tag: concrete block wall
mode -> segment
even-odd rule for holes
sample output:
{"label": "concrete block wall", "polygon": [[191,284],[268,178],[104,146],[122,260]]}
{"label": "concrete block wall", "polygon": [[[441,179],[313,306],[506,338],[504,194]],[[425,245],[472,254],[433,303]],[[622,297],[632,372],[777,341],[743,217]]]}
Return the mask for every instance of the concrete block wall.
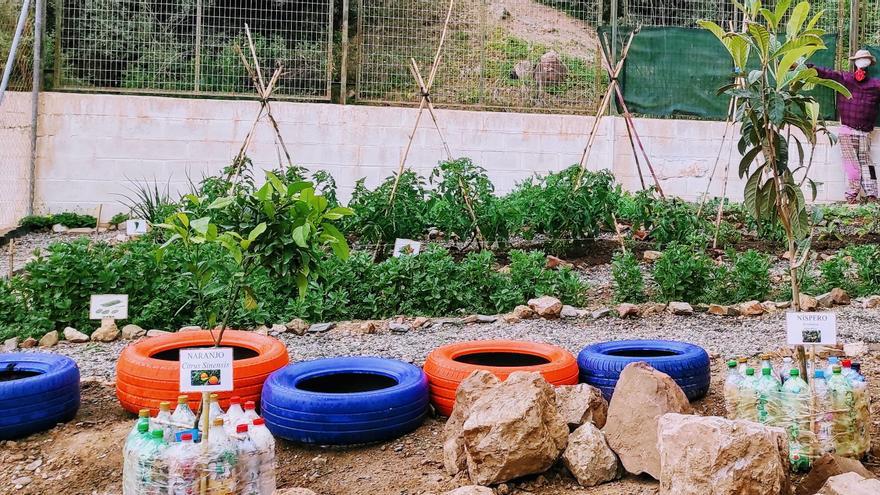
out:
{"label": "concrete block wall", "polygon": [[26,214],[29,198],[29,181],[31,162],[32,130],[31,126],[32,104],[30,92],[6,92],[0,111],[0,231],[15,226],[20,218]]}
{"label": "concrete block wall", "polygon": [[[203,175],[217,173],[234,158],[258,111],[258,102],[113,95],[45,93],[41,103],[37,163],[36,200],[38,211],[91,210],[101,202],[107,215],[124,209],[118,202],[132,181],[155,180],[175,191],[187,190],[190,179],[197,182]],[[326,169],[336,178],[342,199],[347,199],[360,177],[371,187],[395,172],[417,113],[411,108],[276,102],[271,106],[294,162],[313,170]],[[454,156],[468,156],[488,171],[499,193],[509,192],[517,182],[533,174],[559,170],[579,161],[593,117],[580,116],[439,110],[438,118]],[[666,193],[696,200],[703,192],[719,151],[725,123],[678,120],[636,119],[635,124]],[[623,118],[603,118],[587,167],[592,170],[610,169],[628,189],[640,187]],[[427,113],[422,118],[407,164],[425,176],[446,154]],[[824,145],[817,147],[812,176],[824,182],[818,200],[830,201],[842,199],[844,183],[836,150]],[[257,165],[274,168],[278,163],[273,133],[267,123],[261,123],[248,153]],[[742,183],[737,176],[739,156],[735,148],[723,151],[710,194],[720,194],[725,161],[730,157],[728,194],[733,200],[741,200]],[[646,182],[653,183],[643,162]]]}

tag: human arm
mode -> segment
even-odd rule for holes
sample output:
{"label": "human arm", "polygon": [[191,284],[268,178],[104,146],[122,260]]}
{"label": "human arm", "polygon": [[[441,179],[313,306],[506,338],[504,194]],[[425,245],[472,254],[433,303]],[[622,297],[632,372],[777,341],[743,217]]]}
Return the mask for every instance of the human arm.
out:
{"label": "human arm", "polygon": [[842,72],[831,69],[816,66],[813,64],[808,63],[807,67],[813,69],[817,71],[818,77],[835,81],[841,84],[845,84],[845,80],[844,76]]}

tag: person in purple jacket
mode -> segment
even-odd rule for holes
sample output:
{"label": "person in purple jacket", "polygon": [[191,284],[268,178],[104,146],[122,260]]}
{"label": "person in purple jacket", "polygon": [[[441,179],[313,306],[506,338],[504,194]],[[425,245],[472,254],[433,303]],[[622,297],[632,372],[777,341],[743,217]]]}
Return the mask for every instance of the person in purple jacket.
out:
{"label": "person in purple jacket", "polygon": [[850,59],[855,66],[855,71],[840,71],[807,65],[817,71],[819,77],[836,81],[846,87],[851,93],[851,99],[838,94],[837,99],[837,107],[841,123],[839,137],[844,171],[848,182],[846,197],[848,203],[853,204],[858,203],[862,194],[867,202],[877,202],[878,194],[878,183],[877,172],[870,156],[870,134],[874,127],[880,108],[880,79],[869,77],[864,69],[876,63],[875,57],[867,50],[862,49],[857,51]]}

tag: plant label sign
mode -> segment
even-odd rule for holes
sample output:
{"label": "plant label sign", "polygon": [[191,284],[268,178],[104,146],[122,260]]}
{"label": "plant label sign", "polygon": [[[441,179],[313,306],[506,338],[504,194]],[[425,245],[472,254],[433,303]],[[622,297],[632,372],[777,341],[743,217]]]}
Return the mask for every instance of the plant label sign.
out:
{"label": "plant label sign", "polygon": [[420,252],[421,246],[420,242],[408,239],[403,239],[399,238],[395,240],[393,257],[399,257],[402,255],[418,255]]}
{"label": "plant label sign", "polygon": [[126,234],[129,236],[134,236],[143,235],[147,233],[148,223],[145,219],[130,219],[126,221]]}
{"label": "plant label sign", "polygon": [[181,392],[221,392],[233,390],[233,348],[200,348],[180,349],[179,361],[180,365],[179,384]]}
{"label": "plant label sign", "polygon": [[836,314],[832,312],[788,312],[786,316],[787,324],[787,340],[789,345],[816,344],[831,345],[836,344],[836,335],[837,331],[836,320]]}
{"label": "plant label sign", "polygon": [[119,320],[128,318],[128,294],[92,294],[90,300],[90,319],[114,319]]}

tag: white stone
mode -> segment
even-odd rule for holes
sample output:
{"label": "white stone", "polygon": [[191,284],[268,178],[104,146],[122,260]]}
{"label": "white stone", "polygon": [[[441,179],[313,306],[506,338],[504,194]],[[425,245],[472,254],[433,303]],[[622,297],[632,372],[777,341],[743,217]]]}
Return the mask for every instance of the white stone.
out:
{"label": "white stone", "polygon": [[83,333],[72,327],[67,327],[63,330],[63,334],[66,340],[72,343],[84,343],[89,341],[89,336]]}
{"label": "white stone", "polygon": [[591,423],[586,423],[575,430],[569,437],[567,446],[563,454],[563,462],[581,486],[590,487],[616,479],[619,473],[619,465],[617,457],[608,445],[604,433]]}

